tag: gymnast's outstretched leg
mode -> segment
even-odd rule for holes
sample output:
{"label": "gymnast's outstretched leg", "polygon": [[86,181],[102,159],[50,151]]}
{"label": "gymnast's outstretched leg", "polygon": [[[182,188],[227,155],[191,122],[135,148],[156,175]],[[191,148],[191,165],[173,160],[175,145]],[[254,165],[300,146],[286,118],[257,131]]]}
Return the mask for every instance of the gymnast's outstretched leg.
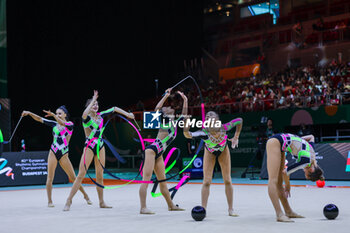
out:
{"label": "gymnast's outstretched leg", "polygon": [[[285,191],[283,187],[283,172],[280,172],[278,179],[278,195],[281,203],[284,209],[286,216],[290,218],[304,218],[304,217],[296,213],[292,210],[290,206],[287,198],[284,191]],[[285,155],[283,152],[282,155],[283,156],[281,161],[280,170],[283,171],[285,167]]]}
{"label": "gymnast's outstretched leg", "polygon": [[[150,149],[146,149],[145,152],[145,156],[143,168],[142,173],[143,177],[142,181],[150,181],[152,176],[155,163],[155,156],[156,156],[154,151]],[[140,186],[139,192],[140,202],[141,207],[140,210],[140,214],[154,214],[156,213],[149,209],[148,210],[146,202],[147,194],[148,183],[142,183]]]}
{"label": "gymnast's outstretched leg", "polygon": [[267,167],[269,179],[268,182],[268,193],[276,213],[276,220],[282,222],[294,222],[290,218],[285,215],[282,210],[279,201],[279,192],[280,194],[279,177],[281,173],[282,175],[281,165],[282,155],[280,142],[276,138],[272,138],[268,140],[266,147],[267,153]]}
{"label": "gymnast's outstretched leg", "polygon": [[94,156],[94,155],[93,151],[89,148],[85,148],[84,151],[85,151],[86,149],[85,158],[86,164],[86,168],[85,170],[84,161],[84,152],[81,158],[79,168],[79,172],[77,177],[74,182],[64,208],[63,211],[69,211],[72,203],[72,200],[74,196],[79,189],[84,178],[86,174],[86,169],[88,169],[91,163]]}
{"label": "gymnast's outstretched leg", "polygon": [[[171,196],[167,186],[167,182],[161,182],[159,183],[160,191],[165,199],[168,206],[168,210],[171,211],[182,211],[185,210],[181,208],[174,204],[171,198]],[[166,180],[165,169],[164,161],[162,156],[161,156],[155,161],[154,171],[158,180]]]}
{"label": "gymnast's outstretched leg", "polygon": [[52,199],[52,185],[57,165],[57,161],[56,157],[52,151],[50,150],[48,157],[47,177],[46,184],[46,188],[48,200],[48,207],[54,207],[54,205]]}
{"label": "gymnast's outstretched leg", "polygon": [[202,205],[206,210],[210,191],[210,185],[212,180],[213,172],[216,161],[216,157],[206,149],[205,150],[203,160],[203,182],[201,192],[201,201]]}
{"label": "gymnast's outstretched leg", "polygon": [[[102,147],[99,153],[100,161],[99,163],[97,155],[96,157],[95,155],[94,159],[96,174],[96,182],[103,185],[103,173],[104,171],[102,167],[103,166],[105,166],[105,147]],[[112,207],[107,205],[104,200],[103,192],[103,188],[96,186],[96,188],[98,195],[100,208],[112,208]],[[100,165],[102,164],[102,166]],[[101,161],[101,164],[100,163]]]}
{"label": "gymnast's outstretched leg", "polygon": [[231,164],[230,153],[228,148],[226,145],[226,147],[219,157],[218,156],[218,161],[221,168],[222,176],[224,181],[226,198],[227,198],[228,208],[228,212],[229,216],[237,217],[239,215],[233,211],[233,191],[231,175]]}
{"label": "gymnast's outstretched leg", "polygon": [[[71,181],[74,182],[76,178],[73,167],[70,161],[68,155],[69,157],[68,153],[64,155],[63,155],[59,161],[59,163],[62,168],[65,172]],[[83,194],[84,198],[87,202],[87,204],[91,205],[92,204],[91,200],[90,200],[88,195],[85,191],[82,185],[80,185],[79,190]]]}

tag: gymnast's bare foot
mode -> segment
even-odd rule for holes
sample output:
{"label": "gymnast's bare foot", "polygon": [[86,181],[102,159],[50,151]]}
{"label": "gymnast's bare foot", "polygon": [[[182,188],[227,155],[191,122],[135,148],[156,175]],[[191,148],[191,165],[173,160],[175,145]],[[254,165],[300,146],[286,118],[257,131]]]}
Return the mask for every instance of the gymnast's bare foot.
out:
{"label": "gymnast's bare foot", "polygon": [[286,213],[286,216],[290,218],[305,218],[305,217],[296,213],[292,211],[291,213]]}
{"label": "gymnast's bare foot", "polygon": [[275,219],[279,222],[295,222],[288,217],[284,215],[282,215],[276,218],[278,219]]}
{"label": "gymnast's bare foot", "polygon": [[173,205],[173,206],[167,209],[170,211],[184,211],[186,210],[181,208],[177,205]]}
{"label": "gymnast's bare foot", "polygon": [[68,200],[67,200],[65,205],[63,211],[69,211],[70,209],[70,207],[72,203],[72,201]]}
{"label": "gymnast's bare foot", "polygon": [[90,200],[88,196],[84,197],[84,198],[86,201],[88,205],[92,205],[92,201]]}
{"label": "gymnast's bare foot", "polygon": [[240,216],[236,213],[235,213],[233,209],[229,209],[231,210],[228,210],[228,215],[233,217],[237,217]]}
{"label": "gymnast's bare foot", "polygon": [[48,202],[48,207],[52,208],[55,207],[53,203],[52,202]]}
{"label": "gymnast's bare foot", "polygon": [[151,214],[151,215],[156,213],[146,207],[145,208],[141,208],[140,213],[141,214]]}
{"label": "gymnast's bare foot", "polygon": [[112,208],[112,206],[109,206],[107,205],[103,202],[100,203],[100,208]]}

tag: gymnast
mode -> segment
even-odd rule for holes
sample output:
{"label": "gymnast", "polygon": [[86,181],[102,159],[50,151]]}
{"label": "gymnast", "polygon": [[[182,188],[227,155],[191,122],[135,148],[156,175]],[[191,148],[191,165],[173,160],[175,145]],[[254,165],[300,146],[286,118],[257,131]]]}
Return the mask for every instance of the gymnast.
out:
{"label": "gymnast", "polygon": [[[284,133],[274,135],[268,140],[266,145],[267,157],[267,168],[269,177],[268,184],[268,193],[276,213],[276,220],[280,222],[293,222],[292,218],[304,218],[304,217],[294,212],[291,208],[286,197],[290,196],[290,190],[289,175],[299,169],[303,169],[305,174],[306,179],[313,181],[324,180],[323,171],[317,164],[315,157],[314,138],[313,134],[301,137],[292,134]],[[285,152],[289,152],[293,156],[298,160],[294,164],[288,165],[285,169]],[[284,189],[282,185],[284,179],[287,185]],[[285,214],[282,211],[279,201],[281,201]]]}
{"label": "gymnast", "polygon": [[[161,125],[156,140],[150,145],[145,149],[145,153],[143,171],[143,181],[150,181],[152,176],[153,170],[158,180],[162,180],[166,179],[165,172],[165,168],[164,163],[163,154],[166,149],[175,138],[176,136],[176,129],[172,126],[166,128]],[[174,120],[174,115],[175,111],[172,107],[168,106],[167,107],[163,106],[165,102],[168,98],[170,94],[172,89],[168,88],[164,96],[156,106],[155,111],[161,110],[163,114],[163,118],[170,122]],[[160,191],[165,199],[168,206],[168,211],[183,211],[183,209],[173,203],[166,182],[159,182]],[[139,194],[141,207],[140,210],[140,214],[156,214],[152,210],[148,209],[146,204],[146,200],[148,183],[143,183],[140,185]],[[184,102],[183,105],[182,116],[187,115],[187,97],[183,93],[178,91],[177,93],[181,96]]]}
{"label": "gymnast", "polygon": [[[73,198],[81,184],[92,161],[94,159],[95,170],[96,174],[96,180],[99,184],[103,184],[103,170],[102,166],[105,166],[105,150],[104,143],[100,134],[104,124],[104,118],[115,112],[123,115],[131,119],[134,119],[134,115],[123,110],[117,107],[113,107],[105,111],[98,113],[99,105],[97,100],[98,98],[98,91],[95,90],[92,99],[88,99],[85,106],[86,108],[83,113],[82,116],[84,131],[86,136],[85,147],[80,163],[78,176],[73,185],[63,210],[68,212],[72,203]],[[96,188],[98,193],[99,203],[100,208],[113,208],[107,205],[104,201],[103,194],[103,188],[97,186]],[[85,169],[84,162],[84,154],[85,156],[86,167]],[[99,152],[100,162],[97,156],[98,151]]]}
{"label": "gymnast", "polygon": [[[233,211],[233,190],[231,176],[231,162],[229,149],[226,144],[228,140],[232,142],[231,148],[238,147],[238,140],[243,124],[242,118],[237,118],[219,127],[215,127],[203,128],[202,130],[194,132],[190,132],[188,127],[184,127],[184,136],[189,139],[197,137],[201,138],[205,144],[205,150],[203,160],[203,181],[201,193],[202,205],[206,210],[209,197],[210,187],[213,175],[213,172],[217,158],[220,166],[225,186],[225,190],[228,206],[228,215],[235,217],[239,215]],[[215,122],[219,121],[219,117],[217,113],[211,111],[206,114],[205,119],[206,121],[210,120]],[[233,138],[229,139],[226,132],[231,130],[234,127],[236,127],[236,131]]]}
{"label": "gymnast", "polygon": [[[53,117],[55,121],[46,119],[39,116],[29,111],[23,111],[21,116],[31,116],[34,120],[44,124],[53,128],[52,132],[54,137],[48,157],[47,175],[46,186],[48,201],[48,207],[54,207],[52,199],[52,185],[55,173],[56,167],[58,162],[69,178],[70,180],[74,181],[76,178],[73,167],[69,159],[69,143],[71,136],[73,132],[73,122],[69,121],[69,114],[67,108],[63,105],[56,110],[56,114],[50,111],[44,110],[46,117]],[[84,198],[87,202],[90,206],[92,203],[89,198],[83,187],[81,186],[77,186],[84,196]]]}

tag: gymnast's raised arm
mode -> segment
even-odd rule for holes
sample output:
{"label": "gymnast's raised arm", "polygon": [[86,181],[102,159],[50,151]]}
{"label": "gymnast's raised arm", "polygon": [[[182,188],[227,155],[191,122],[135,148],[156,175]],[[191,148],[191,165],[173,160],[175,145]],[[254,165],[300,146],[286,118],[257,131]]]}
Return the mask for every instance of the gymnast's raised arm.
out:
{"label": "gymnast's raised arm", "polygon": [[21,115],[22,115],[22,117],[30,115],[28,116],[30,116],[36,121],[41,122],[39,123],[43,123],[43,118],[29,111],[23,111]]}
{"label": "gymnast's raised arm", "polygon": [[167,99],[170,95],[170,93],[172,89],[173,88],[168,88],[166,91],[164,96],[163,97],[158,103],[155,108],[155,111],[160,110],[163,106],[163,105]]}
{"label": "gymnast's raised arm", "polygon": [[97,100],[98,96],[98,91],[96,90],[94,90],[94,94],[92,99],[84,111],[82,115],[82,118],[85,119],[86,119],[91,110],[92,106],[94,105]]}

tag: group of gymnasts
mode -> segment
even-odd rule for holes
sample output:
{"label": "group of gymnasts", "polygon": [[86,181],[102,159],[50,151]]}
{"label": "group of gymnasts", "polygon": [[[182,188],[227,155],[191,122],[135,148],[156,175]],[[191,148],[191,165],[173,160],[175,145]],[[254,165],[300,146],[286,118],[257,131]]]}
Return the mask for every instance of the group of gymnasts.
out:
{"label": "group of gymnasts", "polygon": [[[45,118],[28,111],[23,111],[22,116],[30,116],[37,121],[53,128],[53,140],[48,157],[48,168],[46,186],[48,201],[48,207],[54,207],[52,199],[52,184],[56,167],[58,162],[70,179],[74,182],[64,207],[63,211],[69,211],[74,197],[79,189],[82,193],[88,205],[93,204],[81,184],[93,159],[95,161],[96,183],[103,184],[103,167],[105,163],[105,149],[103,141],[99,140],[104,124],[104,119],[112,113],[118,113],[130,119],[134,119],[134,115],[117,107],[113,107],[105,111],[99,112],[98,91],[95,90],[92,98],[87,100],[82,117],[83,126],[86,138],[84,151],[80,161],[78,176],[76,176],[68,156],[69,148],[69,141],[73,131],[74,124],[69,119],[69,112],[64,105],[59,107],[55,113],[45,110]],[[291,218],[300,218],[304,217],[292,211],[287,199],[290,195],[290,188],[289,175],[300,168],[304,170],[306,179],[314,181],[324,179],[322,169],[318,166],[315,158],[314,139],[312,135],[301,137],[291,134],[283,133],[272,136],[268,141],[266,146],[267,156],[267,167],[269,176],[268,187],[268,193],[276,213],[276,221],[291,222]],[[230,141],[232,148],[238,147],[239,138],[243,124],[242,118],[237,118],[218,127],[207,127],[192,133],[188,127],[184,127],[183,133],[186,138],[201,138],[205,145],[203,161],[203,181],[201,193],[201,204],[206,210],[208,201],[210,186],[217,158],[221,169],[228,206],[228,216],[238,217],[233,207],[233,190],[231,176],[231,162],[228,141]],[[150,181],[154,171],[158,181],[166,179],[163,154],[176,136],[175,129],[161,126],[158,132],[156,140],[145,148],[143,162],[142,181]],[[164,117],[174,121],[175,111],[171,106],[164,105],[171,94],[172,89],[170,87],[156,106],[155,111],[161,111]],[[146,202],[148,183],[141,183],[139,191],[140,205],[140,214],[156,214],[148,208]],[[172,201],[166,182],[159,182],[160,190],[166,201],[169,211],[185,211]],[[182,115],[185,121],[190,120],[187,114],[188,100],[184,93],[177,91],[183,100]],[[103,187],[96,186],[100,208],[113,208],[104,202]],[[293,165],[286,166],[285,155],[288,151],[297,159]],[[205,120],[219,121],[219,115],[211,111],[206,113]],[[232,128],[236,128],[234,136],[230,139],[227,134]],[[285,212],[281,210],[280,202],[281,202]],[[48,116],[55,120],[47,120]]]}

